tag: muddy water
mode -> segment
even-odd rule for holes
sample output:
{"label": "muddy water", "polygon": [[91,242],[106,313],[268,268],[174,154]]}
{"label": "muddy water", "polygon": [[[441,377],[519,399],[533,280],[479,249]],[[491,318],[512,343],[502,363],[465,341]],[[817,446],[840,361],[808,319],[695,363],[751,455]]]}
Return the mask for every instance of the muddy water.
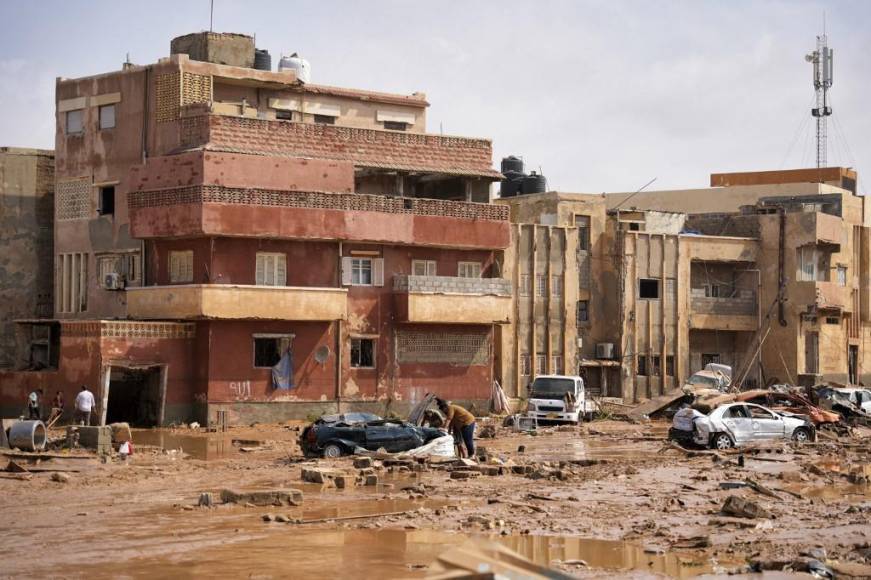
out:
{"label": "muddy water", "polygon": [[206,460],[219,459],[239,455],[239,446],[233,445],[233,438],[225,434],[216,433],[214,434],[182,433],[158,429],[132,430],[134,445],[151,446],[158,447],[170,451],[179,449],[193,458]]}
{"label": "muddy water", "polygon": [[486,440],[482,440],[480,445],[492,451],[516,451],[516,444],[525,446],[523,457],[538,461],[563,461],[597,459],[631,459],[648,457],[650,455],[652,442],[587,440],[573,433],[557,433],[553,435],[541,435],[512,442],[510,447],[497,443],[491,444]]}

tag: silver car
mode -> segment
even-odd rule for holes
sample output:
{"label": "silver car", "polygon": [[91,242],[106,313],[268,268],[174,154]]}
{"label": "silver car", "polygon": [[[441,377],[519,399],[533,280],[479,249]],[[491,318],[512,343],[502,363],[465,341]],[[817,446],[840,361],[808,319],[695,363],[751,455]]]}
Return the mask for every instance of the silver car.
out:
{"label": "silver car", "polygon": [[719,406],[707,416],[696,419],[694,425],[694,443],[718,449],[724,449],[749,443],[773,440],[791,439],[799,442],[814,441],[815,431],[813,424],[806,418],[788,413],[778,413],[758,405],[747,403],[736,403]]}

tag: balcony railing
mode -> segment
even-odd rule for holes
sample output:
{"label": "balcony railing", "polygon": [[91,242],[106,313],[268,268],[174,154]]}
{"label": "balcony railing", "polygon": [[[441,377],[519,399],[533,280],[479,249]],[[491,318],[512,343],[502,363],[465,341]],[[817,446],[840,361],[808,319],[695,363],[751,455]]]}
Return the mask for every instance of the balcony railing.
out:
{"label": "balcony railing", "polygon": [[509,280],[500,278],[478,278],[435,276],[395,275],[393,279],[394,292],[431,293],[484,295],[511,296],[511,284]]}
{"label": "balcony railing", "polygon": [[397,310],[397,318],[403,322],[426,324],[504,324],[510,322],[511,302],[511,286],[509,280],[501,279],[471,278],[429,276],[395,275],[393,285]]}
{"label": "balcony railing", "polygon": [[704,296],[704,289],[692,289],[691,294],[691,309],[693,313],[723,315],[757,315],[757,309],[756,292],[745,290],[738,291],[734,296],[728,297],[712,297]]}

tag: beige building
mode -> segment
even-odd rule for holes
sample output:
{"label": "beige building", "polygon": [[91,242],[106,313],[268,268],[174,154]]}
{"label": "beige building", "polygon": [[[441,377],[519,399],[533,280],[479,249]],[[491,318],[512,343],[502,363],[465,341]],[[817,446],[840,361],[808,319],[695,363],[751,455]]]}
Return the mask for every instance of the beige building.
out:
{"label": "beige building", "polygon": [[514,282],[514,325],[502,331],[502,381],[511,395],[525,396],[525,385],[538,373],[582,373],[592,393],[638,401],[681,385],[689,375],[712,362],[731,365],[746,387],[774,382],[804,383],[831,380],[854,383],[869,380],[862,364],[868,335],[868,228],[864,199],[855,195],[856,172],[839,169],[713,175],[711,189],[597,195],[550,192],[502,199],[511,209],[512,245],[506,253],[505,276]]}

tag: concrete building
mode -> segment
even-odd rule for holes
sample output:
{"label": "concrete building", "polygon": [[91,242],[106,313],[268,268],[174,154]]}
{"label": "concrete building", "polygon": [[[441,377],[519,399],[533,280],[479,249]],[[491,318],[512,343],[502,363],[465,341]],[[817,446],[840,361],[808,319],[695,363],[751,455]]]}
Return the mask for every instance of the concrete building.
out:
{"label": "concrete building", "polygon": [[0,245],[4,249],[0,255],[0,369],[44,368],[52,365],[57,357],[56,335],[50,326],[32,325],[24,321],[51,317],[53,288],[52,224],[54,185],[53,151],[44,150],[0,147]]}
{"label": "concrete building", "polygon": [[120,71],[79,79],[57,79],[55,254],[56,268],[54,318],[59,326],[60,361],[56,371],[0,374],[3,410],[19,409],[28,389],[40,384],[63,387],[71,397],[79,384],[89,384],[97,395],[100,420],[150,425],[192,420],[237,422],[270,421],[347,409],[402,410],[430,390],[479,407],[489,396],[494,373],[494,328],[508,322],[509,284],[501,278],[502,255],[511,240],[507,207],[489,204],[490,183],[502,176],[491,167],[491,141],[426,133],[426,100],[424,94],[396,95],[303,83],[293,71],[254,70],[254,39],[240,35],[201,33],[173,40],[173,55],[147,66],[125,64]]}
{"label": "concrete building", "polygon": [[538,373],[582,373],[593,393],[634,401],[652,397],[679,385],[691,374],[711,362],[733,365],[735,372],[746,372],[744,386],[773,382],[810,383],[826,380],[856,383],[871,380],[865,363],[868,335],[868,216],[864,198],[855,195],[856,172],[840,168],[713,175],[711,189],[598,195],[555,193],[520,195],[499,201],[511,208],[512,244],[506,255],[506,277],[512,280],[515,326],[501,329],[501,378],[509,393],[524,397],[526,384]]}

